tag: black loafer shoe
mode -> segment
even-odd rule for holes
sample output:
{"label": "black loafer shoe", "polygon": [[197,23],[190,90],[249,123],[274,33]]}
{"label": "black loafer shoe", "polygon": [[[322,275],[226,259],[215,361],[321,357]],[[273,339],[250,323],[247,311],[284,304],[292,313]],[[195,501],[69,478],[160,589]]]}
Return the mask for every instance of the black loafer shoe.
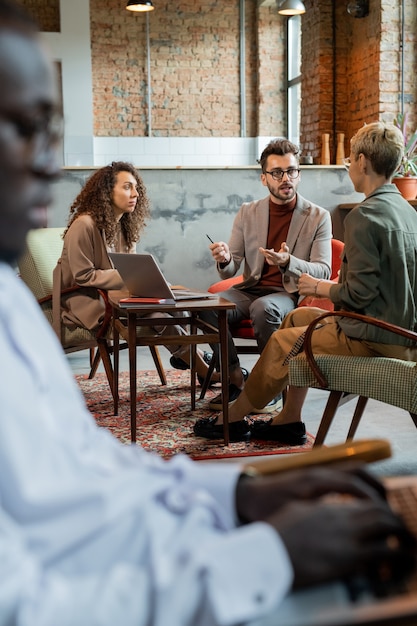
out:
{"label": "black loafer shoe", "polygon": [[302,422],[297,422],[279,425],[272,425],[270,421],[265,422],[253,420],[251,424],[252,439],[275,441],[292,446],[298,446],[307,443],[307,438],[305,424]]}
{"label": "black loafer shoe", "polygon": [[[181,358],[173,355],[170,359],[170,365],[175,369],[181,370],[185,370],[190,369],[190,367],[188,363],[187,363]],[[212,359],[213,355],[214,354],[209,352],[205,351],[204,351],[203,355],[203,359],[207,365],[209,365]]]}
{"label": "black loafer shoe", "polygon": [[[223,407],[222,400],[222,394],[218,395],[209,402],[209,408],[217,411],[221,411]],[[234,384],[229,384],[229,389],[228,393],[229,397],[229,403],[237,399],[240,394],[242,390]],[[246,369],[242,368],[243,377],[246,382],[247,379],[250,373]]]}
{"label": "black loafer shoe", "polygon": [[[223,439],[224,437],[223,424],[216,425],[217,420],[217,416],[198,419],[193,428],[194,433],[196,436],[211,439]],[[251,431],[248,423],[244,420],[229,423],[229,438],[231,442],[249,441],[251,437]]]}
{"label": "black loafer shoe", "polygon": [[170,359],[170,365],[175,369],[181,370],[185,370],[189,369],[189,364],[179,357],[177,357],[173,355]]}

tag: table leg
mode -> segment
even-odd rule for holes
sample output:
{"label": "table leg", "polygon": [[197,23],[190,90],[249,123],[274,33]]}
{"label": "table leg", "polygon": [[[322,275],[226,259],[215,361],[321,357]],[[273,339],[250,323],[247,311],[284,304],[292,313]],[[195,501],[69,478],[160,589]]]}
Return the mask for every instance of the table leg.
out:
{"label": "table leg", "polygon": [[229,396],[228,391],[229,387],[228,348],[228,335],[227,310],[220,310],[218,313],[219,337],[220,341],[220,364],[221,378],[222,400],[223,421],[224,431],[224,441],[225,445],[229,445],[229,429],[228,414]]}
{"label": "table leg", "polygon": [[114,415],[117,416],[119,411],[119,392],[118,394],[119,382],[119,333],[116,327],[116,315],[118,314],[113,311],[113,369],[114,373],[113,378],[113,391],[114,411]]}
{"label": "table leg", "polygon": [[[190,355],[191,385],[191,409],[193,412],[196,408],[196,360],[197,344],[193,343],[194,344],[190,344]],[[197,332],[194,321],[196,315],[192,314],[190,322],[190,335],[197,334]]]}
{"label": "table leg", "polygon": [[136,357],[137,359],[136,340],[136,314],[132,313],[128,313],[128,341],[129,361],[130,383],[130,402],[131,424],[131,439],[132,443],[136,443],[137,400],[137,364]]}

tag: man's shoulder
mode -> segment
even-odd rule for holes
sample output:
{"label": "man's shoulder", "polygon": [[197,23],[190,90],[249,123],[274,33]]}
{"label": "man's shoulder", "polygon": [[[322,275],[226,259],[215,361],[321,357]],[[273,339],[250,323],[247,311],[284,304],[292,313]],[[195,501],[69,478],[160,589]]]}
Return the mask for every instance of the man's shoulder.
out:
{"label": "man's shoulder", "polygon": [[269,209],[269,196],[267,196],[263,198],[242,203],[240,210],[244,212],[249,210],[253,210],[257,208],[265,208]]}
{"label": "man's shoulder", "polygon": [[326,209],[308,199],[301,195],[301,194],[297,193],[297,202],[296,206],[302,208],[311,208],[320,211],[326,211]]}
{"label": "man's shoulder", "polygon": [[320,215],[329,214],[328,210],[320,206],[305,198],[299,194],[297,194],[297,199],[296,208],[303,211],[308,211],[312,214]]}

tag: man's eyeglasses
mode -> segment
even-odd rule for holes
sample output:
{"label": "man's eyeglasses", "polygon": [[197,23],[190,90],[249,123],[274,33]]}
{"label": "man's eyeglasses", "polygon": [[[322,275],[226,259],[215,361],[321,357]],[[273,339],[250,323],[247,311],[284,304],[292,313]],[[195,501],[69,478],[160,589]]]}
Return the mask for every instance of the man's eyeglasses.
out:
{"label": "man's eyeglasses", "polygon": [[348,172],[351,164],[351,160],[350,157],[347,157],[343,159],[343,164],[347,171],[348,169]]}
{"label": "man's eyeglasses", "polygon": [[300,171],[300,169],[294,168],[290,168],[286,170],[284,170],[278,169],[270,171],[264,171],[265,174],[269,174],[273,179],[279,182],[283,179],[284,174],[287,174],[288,178],[292,180],[296,179],[299,175]]}

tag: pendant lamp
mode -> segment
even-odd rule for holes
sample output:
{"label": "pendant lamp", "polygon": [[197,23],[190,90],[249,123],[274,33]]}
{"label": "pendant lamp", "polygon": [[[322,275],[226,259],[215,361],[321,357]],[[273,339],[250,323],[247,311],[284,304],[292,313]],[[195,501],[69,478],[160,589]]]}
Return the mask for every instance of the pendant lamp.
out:
{"label": "pendant lamp", "polygon": [[141,12],[145,12],[154,10],[154,8],[153,4],[151,0],[128,0],[126,7],[126,9],[130,11]]}
{"label": "pendant lamp", "polygon": [[304,5],[301,0],[284,0],[278,3],[278,13],[282,15],[291,16],[304,14],[306,10]]}

